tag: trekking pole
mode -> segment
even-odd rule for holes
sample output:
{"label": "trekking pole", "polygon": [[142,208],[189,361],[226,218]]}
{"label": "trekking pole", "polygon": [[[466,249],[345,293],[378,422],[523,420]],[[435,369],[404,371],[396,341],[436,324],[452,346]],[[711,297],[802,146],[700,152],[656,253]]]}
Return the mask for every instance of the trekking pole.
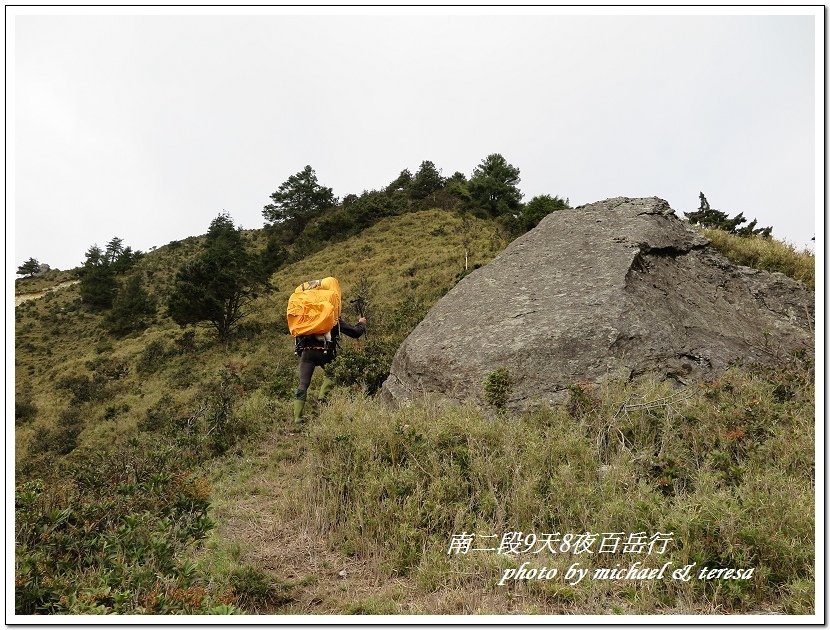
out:
{"label": "trekking pole", "polygon": [[[367,318],[367,313],[369,302],[369,298],[373,287],[366,276],[360,276],[354,288],[355,292],[355,298],[351,302],[355,307],[359,318]],[[364,337],[368,340],[368,334],[364,331]]]}
{"label": "trekking pole", "polygon": [[[368,302],[363,294],[358,294],[358,296],[350,301],[354,306],[359,318],[363,318],[366,317],[366,311]],[[364,332],[364,337],[368,339],[368,332]]]}

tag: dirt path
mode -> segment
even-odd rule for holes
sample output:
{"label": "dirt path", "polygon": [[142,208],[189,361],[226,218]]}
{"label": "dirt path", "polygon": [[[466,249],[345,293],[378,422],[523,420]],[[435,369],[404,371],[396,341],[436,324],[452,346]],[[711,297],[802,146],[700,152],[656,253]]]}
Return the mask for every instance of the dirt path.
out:
{"label": "dirt path", "polygon": [[72,286],[79,283],[79,280],[72,280],[63,282],[42,291],[16,294],[15,297],[15,305],[16,307],[25,302],[28,301],[41,298],[50,292]]}
{"label": "dirt path", "polygon": [[281,585],[288,601],[265,606],[255,611],[260,614],[342,614],[346,612],[362,612],[383,602],[384,613],[417,612],[402,610],[393,603],[399,600],[409,600],[407,593],[412,587],[399,580],[380,581],[368,569],[366,563],[345,557],[330,549],[327,541],[312,536],[297,514],[298,502],[302,502],[302,468],[299,463],[303,456],[307,438],[303,428],[298,429],[287,423],[276,426],[272,433],[256,447],[256,451],[246,456],[243,466],[227,475],[226,471],[214,483],[217,497],[211,517],[216,523],[214,535],[222,545],[230,545],[238,556],[239,565],[253,567],[268,574],[275,584]]}
{"label": "dirt path", "polygon": [[[271,615],[411,614],[424,615],[535,614],[542,620],[547,615],[615,613],[626,615],[628,609],[607,607],[582,611],[553,596],[531,592],[526,588],[507,591],[451,588],[430,590],[418,587],[413,579],[396,578],[362,560],[348,557],[334,549],[321,537],[315,537],[301,515],[305,489],[303,459],[309,440],[304,427],[295,427],[291,421],[277,420],[268,436],[245,454],[227,462],[215,475],[211,518],[216,522],[211,541],[200,553],[232,558],[231,567],[249,568],[266,575],[274,586],[274,598],[269,601],[239,601],[250,614]],[[655,614],[690,614],[711,615],[719,611],[704,606],[678,602],[677,607],[661,610]],[[744,614],[775,615],[780,611],[758,610]]]}
{"label": "dirt path", "polygon": [[214,481],[214,499],[211,516],[215,523],[212,545],[217,556],[231,556],[235,566],[253,568],[268,575],[280,594],[278,601],[258,606],[242,602],[250,613],[273,615],[394,614],[443,614],[454,615],[526,613],[557,614],[562,612],[562,605],[519,593],[508,596],[499,591],[452,589],[423,590],[412,578],[394,577],[372,565],[370,561],[348,557],[334,549],[323,537],[315,537],[300,512],[305,498],[302,460],[309,440],[304,427],[296,428],[291,421],[277,421],[267,437],[248,452],[216,473]]}

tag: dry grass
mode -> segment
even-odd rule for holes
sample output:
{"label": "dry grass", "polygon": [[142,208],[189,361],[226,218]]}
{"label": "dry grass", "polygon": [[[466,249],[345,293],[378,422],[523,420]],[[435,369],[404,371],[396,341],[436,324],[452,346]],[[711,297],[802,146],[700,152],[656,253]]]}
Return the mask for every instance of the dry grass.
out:
{"label": "dry grass", "polygon": [[716,248],[733,263],[771,272],[780,272],[802,283],[814,290],[815,280],[815,255],[807,250],[798,251],[794,246],[784,241],[757,236],[745,237],[738,236],[716,229],[706,229],[702,231]]}
{"label": "dry grass", "polygon": [[[647,381],[634,385],[609,382],[563,408],[491,420],[472,407],[450,408],[430,400],[393,412],[373,400],[338,390],[328,406],[315,411],[304,430],[297,430],[284,414],[274,421],[264,442],[252,445],[243,458],[225,458],[214,471],[216,532],[202,559],[215,575],[230,575],[235,567],[251,566],[290,588],[282,603],[258,612],[305,614],[795,614],[813,613],[813,398],[810,365],[797,362],[776,372],[732,369],[719,381],[677,394],[663,384]],[[451,536],[462,531],[495,534],[507,531],[675,532],[666,556],[507,555],[490,552],[447,554]],[[562,572],[576,560],[591,569],[636,561],[655,568],[666,562],[755,569],[754,578],[743,582],[639,582],[587,580],[575,586],[558,580],[497,583],[506,568],[555,566]],[[228,560],[227,546],[236,548],[236,558]]]}
{"label": "dry grass", "polygon": [[75,270],[60,271],[58,270],[51,270],[43,274],[29,278],[18,278],[15,282],[15,294],[18,295],[22,294],[39,293],[62,283],[72,281],[76,279]]}
{"label": "dry grass", "polygon": [[297,508],[304,500],[299,488],[303,487],[302,470],[296,462],[303,457],[306,442],[305,429],[279,417],[273,421],[264,440],[251,446],[251,450],[243,456],[224,459],[214,469],[215,498],[212,505],[212,516],[218,524],[198,558],[202,567],[217,580],[234,584],[234,572],[244,568],[263,574],[275,585],[281,585],[286,592],[279,602],[264,602],[256,612],[267,614],[341,614],[345,612],[360,612],[361,604],[377,613],[397,613],[402,611],[388,606],[390,601],[401,600],[409,587],[403,580],[380,580],[371,570],[367,562],[345,556],[332,549],[326,540],[300,525]]}
{"label": "dry grass", "polygon": [[[365,280],[373,287],[370,315],[380,319],[403,302],[418,300],[432,303],[452,287],[458,274],[464,270],[464,251],[460,217],[448,211],[430,210],[385,219],[354,238],[316,253],[277,272],[271,280],[280,290],[268,303],[274,307],[262,320],[280,322],[285,317],[282,307],[295,287],[303,281],[332,275],[340,278],[345,300],[351,299],[358,281]],[[470,248],[470,266],[487,264],[508,243],[494,224],[472,218],[472,244]],[[347,316],[356,318],[356,314],[347,310]],[[370,325],[379,325],[373,320]]]}

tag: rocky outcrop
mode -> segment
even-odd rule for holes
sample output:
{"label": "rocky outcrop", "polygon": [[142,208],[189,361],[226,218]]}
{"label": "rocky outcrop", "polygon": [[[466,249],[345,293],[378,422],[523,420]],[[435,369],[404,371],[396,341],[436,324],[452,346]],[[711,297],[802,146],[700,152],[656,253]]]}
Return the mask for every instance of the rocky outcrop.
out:
{"label": "rocky outcrop", "polygon": [[813,347],[814,294],[802,285],[778,273],[767,273],[731,264],[659,198],[616,198],[550,214],[534,229],[510,244],[494,261],[464,278],[434,307],[399,348],[383,388],[384,399],[400,403],[430,394],[456,401],[483,401],[483,381],[495,368],[508,368],[515,380],[510,406],[557,401],[570,383],[598,380],[621,372],[629,378],[647,372],[672,377],[681,382],[722,371],[734,362],[774,363],[796,349]]}

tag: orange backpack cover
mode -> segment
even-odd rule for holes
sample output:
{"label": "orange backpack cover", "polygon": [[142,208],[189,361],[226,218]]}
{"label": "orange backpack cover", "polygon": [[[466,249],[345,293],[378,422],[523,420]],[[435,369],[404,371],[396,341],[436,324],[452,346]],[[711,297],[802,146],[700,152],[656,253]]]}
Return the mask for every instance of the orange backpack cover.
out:
{"label": "orange backpack cover", "polygon": [[288,328],[292,336],[323,334],[328,333],[335,325],[339,319],[341,312],[341,288],[338,280],[333,277],[327,277],[320,280],[313,280],[299,285],[290,296],[288,301],[287,316]]}

